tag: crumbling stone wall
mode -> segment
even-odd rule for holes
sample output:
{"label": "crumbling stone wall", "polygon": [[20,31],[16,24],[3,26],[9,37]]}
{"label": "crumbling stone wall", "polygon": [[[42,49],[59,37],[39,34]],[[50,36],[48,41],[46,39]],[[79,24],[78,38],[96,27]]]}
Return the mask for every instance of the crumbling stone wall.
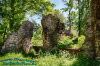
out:
{"label": "crumbling stone wall", "polygon": [[47,14],[49,15],[44,16],[41,22],[43,30],[42,34],[43,36],[43,48],[47,50],[49,50],[53,48],[57,45],[59,37],[59,32],[60,34],[62,30],[63,32],[64,27],[64,23],[61,22],[60,19],[51,14]]}
{"label": "crumbling stone wall", "polygon": [[33,23],[32,23],[28,21],[24,21],[26,22],[22,22],[24,23],[22,24],[17,32],[14,32],[10,35],[9,35],[5,41],[3,47],[2,45],[1,53],[3,53],[11,51],[17,51],[22,50],[26,52],[27,54],[29,52],[31,45],[32,47],[31,41],[33,33],[33,26],[34,28]]}

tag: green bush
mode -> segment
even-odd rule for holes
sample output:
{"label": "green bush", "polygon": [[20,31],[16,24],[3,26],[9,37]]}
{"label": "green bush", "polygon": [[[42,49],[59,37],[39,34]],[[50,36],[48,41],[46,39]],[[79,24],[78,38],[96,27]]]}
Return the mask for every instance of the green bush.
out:
{"label": "green bush", "polygon": [[36,31],[36,33],[35,31],[32,38],[32,42],[33,46],[43,46],[42,33],[42,28],[38,28]]}
{"label": "green bush", "polygon": [[3,45],[3,42],[4,40],[2,35],[0,35],[0,45]]}
{"label": "green bush", "polygon": [[76,44],[71,45],[71,47],[76,48],[81,48],[85,40],[85,36],[84,35],[80,35],[82,36],[78,37],[78,43]]}
{"label": "green bush", "polygon": [[61,36],[59,41],[58,42],[58,46],[57,44],[58,48],[67,48],[72,46],[70,45],[74,43],[72,41],[73,39],[67,36]]}
{"label": "green bush", "polygon": [[[60,48],[81,48],[85,40],[85,36],[81,35],[83,36],[81,36],[77,38],[71,38],[67,36],[61,36],[59,42],[58,40],[58,44],[57,47]],[[77,43],[75,45],[73,41],[74,40],[76,40],[74,39],[78,39]]]}

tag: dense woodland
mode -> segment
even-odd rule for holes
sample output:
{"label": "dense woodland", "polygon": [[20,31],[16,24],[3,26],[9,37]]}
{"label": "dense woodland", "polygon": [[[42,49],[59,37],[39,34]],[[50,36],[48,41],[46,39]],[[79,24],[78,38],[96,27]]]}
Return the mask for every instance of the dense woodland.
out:
{"label": "dense woodland", "polygon": [[[36,62],[36,66],[100,66],[100,1],[98,0],[61,0],[66,7],[62,7],[61,9],[55,9],[55,8],[57,5],[56,4],[51,2],[51,0],[0,0],[0,60],[2,60],[12,58],[16,58],[32,60],[37,61],[39,62]],[[15,32],[20,33],[20,29],[21,30],[24,29],[27,31],[30,31],[31,33],[22,33],[21,35],[28,35],[24,37],[28,37],[28,38],[24,40],[23,38],[18,41],[22,40],[23,43],[25,43],[25,41],[29,41],[32,42],[32,49],[27,53],[28,52],[19,51],[15,52],[11,51],[6,53],[2,53],[1,51],[5,45],[6,41],[9,45],[9,42],[7,42],[7,37],[9,40],[9,36],[14,34]],[[26,23],[26,26],[22,27],[25,21],[27,21],[32,22],[30,23]],[[35,17],[38,17],[40,21],[40,23],[35,20]],[[27,16],[28,15],[33,18],[30,21]],[[32,29],[31,31],[26,29]],[[30,24],[31,24],[32,23],[33,24],[32,27]],[[59,0],[55,0],[56,2]],[[2,65],[1,61],[0,64],[1,65]],[[20,38],[22,38],[21,37],[19,34]],[[31,28],[26,28],[29,27]],[[31,43],[26,43],[29,44]],[[22,62],[21,60],[20,63]],[[32,32],[32,36],[31,34]]]}

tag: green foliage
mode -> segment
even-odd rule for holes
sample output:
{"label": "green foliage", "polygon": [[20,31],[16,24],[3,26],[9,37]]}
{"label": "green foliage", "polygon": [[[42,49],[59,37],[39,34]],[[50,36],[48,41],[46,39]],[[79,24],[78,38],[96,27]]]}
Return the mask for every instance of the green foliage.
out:
{"label": "green foliage", "polygon": [[69,0],[69,2],[66,0],[64,1],[66,6],[67,6],[67,8],[63,8],[63,9],[65,12],[72,9],[74,6],[74,0]]}
{"label": "green foliage", "polygon": [[69,25],[70,29],[72,27],[76,28],[79,32],[79,36],[82,35],[84,35],[84,31],[86,27],[86,21],[89,15],[90,11],[90,0],[63,0],[65,3],[66,7],[61,9],[65,12],[68,12],[68,17],[66,18],[68,18],[66,23],[68,27]]}
{"label": "green foliage", "polygon": [[85,40],[85,36],[81,35],[82,36],[78,37],[78,44],[82,45],[83,44]]}
{"label": "green foliage", "polygon": [[2,45],[4,40],[2,35],[1,37],[0,35],[0,45]]}
{"label": "green foliage", "polygon": [[[56,5],[52,3],[51,4],[50,0],[2,0],[2,3],[0,0],[0,11],[1,9],[0,14],[0,19],[3,19],[0,21],[0,35],[3,35],[3,39],[7,38],[6,37],[6,35],[8,35],[12,32],[18,29],[20,25],[21,25],[23,21],[27,20],[26,15],[27,14],[31,14],[31,16],[38,15],[40,15],[47,12],[51,12],[52,11],[54,6]],[[2,30],[3,32],[2,34],[1,32]]]}
{"label": "green foliage", "polygon": [[[81,48],[85,41],[85,36],[84,35],[80,35],[82,36],[78,37],[78,43],[76,44],[71,45],[71,47],[76,48]],[[75,39],[74,38],[74,40],[75,40]]]}
{"label": "green foliage", "polygon": [[74,44],[73,40],[77,39],[77,38],[71,38],[67,36],[61,36],[60,40],[59,41],[57,46],[59,47],[57,48],[81,48],[85,40],[85,36],[81,35],[83,36],[78,37],[78,42],[77,40],[76,44]]}
{"label": "green foliage", "polygon": [[64,23],[66,22],[66,19],[61,11],[62,10],[56,9],[50,12],[45,13],[44,15],[51,14],[55,16],[60,19],[61,22]]}
{"label": "green foliage", "polygon": [[72,40],[73,39],[67,36],[61,36],[59,41],[58,42],[58,48],[68,48],[72,45],[70,44],[73,44]]}
{"label": "green foliage", "polygon": [[[99,66],[100,64],[100,62],[98,61],[92,60],[86,57],[81,57],[83,56],[79,57],[72,56],[68,53],[61,52],[59,55],[62,55],[59,57],[55,55],[49,54],[51,53],[46,53],[45,56],[40,56],[36,58],[32,58],[34,59],[31,58],[35,56],[33,55],[32,57],[32,54],[28,54],[26,55],[22,53],[9,53],[3,56],[0,56],[0,61],[6,59],[12,58],[13,60],[13,58],[24,59],[35,61],[39,61],[35,63],[37,63],[37,65],[35,66]],[[20,63],[24,61],[18,61]],[[12,65],[6,65],[9,66],[14,66]],[[0,64],[1,65],[2,65],[1,61]]]}
{"label": "green foliage", "polygon": [[73,66],[99,66],[100,64],[100,62],[86,57],[80,56],[82,57],[78,57],[72,65]]}
{"label": "green foliage", "polygon": [[[59,18],[62,22],[66,22],[66,18],[63,15],[60,10],[55,10],[52,8],[56,5],[52,3],[51,4],[50,0],[2,0],[2,4],[0,1],[0,19],[0,45],[2,45],[4,41],[5,38],[12,32],[18,29],[20,25],[23,21],[27,20],[26,18],[26,14],[33,16],[36,15],[47,14],[51,13],[52,14]],[[28,59],[29,60],[40,61],[37,64],[37,66],[99,66],[100,64],[100,62],[98,62],[94,60],[92,60],[86,57],[79,57],[73,56],[67,52],[59,50],[61,48],[81,48],[85,40],[85,36],[84,35],[80,35],[80,37],[76,38],[71,38],[67,36],[61,36],[57,46],[58,47],[55,51],[55,49],[51,52],[45,52],[45,54],[42,50],[39,57],[35,58],[34,54],[37,53],[34,50],[34,48],[29,54],[21,53],[9,53],[5,55],[1,55],[0,53],[0,60],[2,60],[12,58]],[[86,26],[85,25],[86,20],[89,14],[89,10],[90,0],[64,0],[66,7],[67,8],[63,8],[63,11],[69,13],[67,18],[67,22],[66,24],[70,27],[75,30],[77,29],[83,34],[84,34],[84,30]],[[42,30],[41,26],[34,21],[33,22],[35,27],[34,32],[32,39],[32,42],[33,46],[43,46],[42,34]],[[74,39],[78,39],[78,42],[74,44],[73,40],[76,40]],[[76,35],[76,32],[73,31],[73,34]],[[0,65],[2,64],[0,61]],[[67,2],[68,1],[70,2]],[[35,59],[32,59],[33,58]]]}
{"label": "green foliage", "polygon": [[[66,23],[67,23],[67,26],[69,26],[69,29],[71,30],[73,24],[73,19],[75,19],[75,18],[73,18],[73,15],[76,15],[74,14],[74,11],[71,10],[74,8],[74,1],[73,0],[70,0],[67,2],[67,0],[64,1],[65,2],[65,4],[67,7],[66,8],[62,8],[62,9],[64,12],[68,12],[68,17],[67,18],[68,18]],[[73,12],[71,13],[71,12]],[[73,14],[72,13],[73,13]],[[75,16],[76,17],[76,16]]]}
{"label": "green foliage", "polygon": [[51,13],[58,18],[60,19],[60,21],[64,23],[65,21],[66,23],[66,18],[64,16],[61,12],[62,11],[55,9],[57,10],[55,10]]}
{"label": "green foliage", "polygon": [[77,25],[79,32],[79,36],[85,33],[84,32],[84,31],[86,27],[86,21],[88,17],[90,12],[89,13],[90,9],[89,5],[90,3],[89,4],[90,0],[78,0],[78,6],[77,4],[78,14],[78,27]]}
{"label": "green foliage", "polygon": [[43,46],[42,34],[42,30],[41,26],[38,28],[37,28],[33,35],[32,40],[33,47],[34,46]]}

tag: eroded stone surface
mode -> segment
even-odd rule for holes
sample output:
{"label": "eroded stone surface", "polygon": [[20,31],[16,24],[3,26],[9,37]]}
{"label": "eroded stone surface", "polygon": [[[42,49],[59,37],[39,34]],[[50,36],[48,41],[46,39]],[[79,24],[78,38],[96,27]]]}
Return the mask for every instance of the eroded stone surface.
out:
{"label": "eroded stone surface", "polygon": [[47,14],[49,15],[44,16],[41,23],[42,23],[43,33],[42,31],[43,37],[43,48],[47,50],[49,50],[53,48],[57,45],[59,37],[59,33],[61,33],[61,32],[64,28],[64,23],[61,22],[60,19],[51,14]]}
{"label": "eroded stone surface", "polygon": [[22,50],[26,52],[27,54],[29,52],[31,45],[32,47],[31,41],[33,33],[33,26],[34,28],[33,23],[32,23],[28,21],[24,21],[26,22],[22,22],[24,23],[22,24],[17,32],[14,32],[10,35],[9,35],[4,43],[3,47],[2,45],[1,53],[3,53],[11,51],[15,51]]}

